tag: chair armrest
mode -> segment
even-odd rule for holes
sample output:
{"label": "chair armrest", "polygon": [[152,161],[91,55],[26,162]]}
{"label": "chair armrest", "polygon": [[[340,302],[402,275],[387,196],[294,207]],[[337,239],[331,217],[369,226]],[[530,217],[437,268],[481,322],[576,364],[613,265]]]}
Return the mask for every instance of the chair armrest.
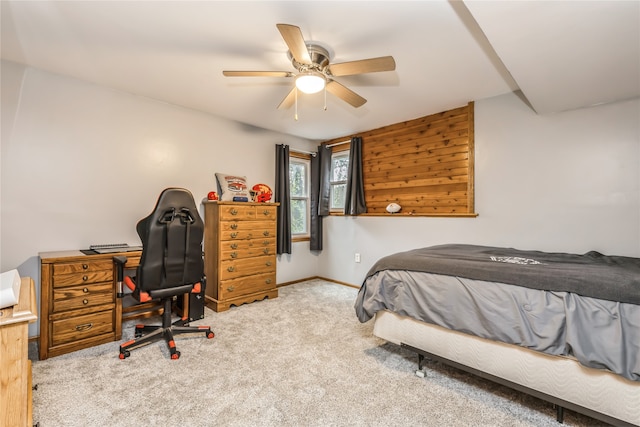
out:
{"label": "chair armrest", "polygon": [[113,261],[116,267],[116,278],[117,298],[124,298],[123,282],[124,274],[124,267],[127,262],[127,256],[114,256]]}

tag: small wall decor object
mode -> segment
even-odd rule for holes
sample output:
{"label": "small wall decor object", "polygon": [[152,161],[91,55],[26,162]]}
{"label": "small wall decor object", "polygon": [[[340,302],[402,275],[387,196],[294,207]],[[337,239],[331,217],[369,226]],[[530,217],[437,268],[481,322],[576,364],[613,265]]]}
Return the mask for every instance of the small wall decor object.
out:
{"label": "small wall decor object", "polygon": [[391,203],[386,207],[386,211],[392,214],[398,213],[401,209],[402,209],[400,205],[396,203]]}

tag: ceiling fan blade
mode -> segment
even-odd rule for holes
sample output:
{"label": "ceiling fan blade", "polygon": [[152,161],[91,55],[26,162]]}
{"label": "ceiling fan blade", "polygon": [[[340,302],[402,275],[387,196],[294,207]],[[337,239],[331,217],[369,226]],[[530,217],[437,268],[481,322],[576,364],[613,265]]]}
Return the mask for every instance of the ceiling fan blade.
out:
{"label": "ceiling fan blade", "polygon": [[295,85],[292,89],[276,108],[281,109],[287,109],[291,107],[294,104],[296,95],[296,88]]}
{"label": "ceiling fan blade", "polygon": [[289,49],[294,59],[299,63],[311,66],[312,62],[300,28],[296,26],[287,24],[277,24],[277,27]]}
{"label": "ceiling fan blade", "polygon": [[295,75],[291,72],[281,71],[223,71],[223,75],[229,77],[292,77]]}
{"label": "ceiling fan blade", "polygon": [[367,100],[344,86],[336,81],[330,80],[326,86],[326,90],[332,94],[340,98],[354,107],[357,108],[361,106],[367,102]]}
{"label": "ceiling fan blade", "polygon": [[395,70],[396,65],[393,56],[385,56],[383,57],[373,58],[348,62],[333,64],[330,65],[329,70],[333,76],[344,76],[375,72],[391,71]]}

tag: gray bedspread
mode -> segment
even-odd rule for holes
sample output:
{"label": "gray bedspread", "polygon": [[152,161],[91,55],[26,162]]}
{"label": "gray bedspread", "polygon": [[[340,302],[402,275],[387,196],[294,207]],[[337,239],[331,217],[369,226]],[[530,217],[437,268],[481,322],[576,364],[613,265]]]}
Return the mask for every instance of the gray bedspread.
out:
{"label": "gray bedspread", "polygon": [[457,244],[448,244],[412,250],[395,254],[382,258],[368,271],[367,278],[378,272],[386,269],[428,272],[487,281],[497,282],[550,291],[563,291],[600,299],[635,304],[640,304],[640,259],[620,256],[606,256],[594,251],[582,255],[563,253],[551,253],[536,251],[526,251],[508,248]]}
{"label": "gray bedspread", "polygon": [[640,381],[640,259],[605,255],[595,252],[582,255],[519,250],[507,248],[454,244],[448,244],[402,252],[382,258],[370,269],[356,299],[355,308],[359,321],[366,322],[381,310],[389,310],[402,315],[485,338],[522,346],[549,354],[575,357],[584,366],[607,369],[633,381]]}

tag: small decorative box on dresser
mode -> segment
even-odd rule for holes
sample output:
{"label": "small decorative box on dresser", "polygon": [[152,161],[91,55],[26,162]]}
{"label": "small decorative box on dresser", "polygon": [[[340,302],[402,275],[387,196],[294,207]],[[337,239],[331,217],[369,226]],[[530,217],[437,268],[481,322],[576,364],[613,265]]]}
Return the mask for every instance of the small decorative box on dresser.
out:
{"label": "small decorative box on dresser", "polygon": [[41,307],[39,349],[40,360],[96,345],[120,339],[122,331],[122,305],[115,293],[113,256],[124,255],[129,259],[127,265],[136,266],[139,262],[141,251],[98,255],[85,255],[82,251],[40,252],[41,266]]}
{"label": "small decorative box on dresser", "polygon": [[277,203],[223,202],[206,202],[204,203],[205,213],[205,232],[204,243],[206,284],[205,299],[207,306],[218,312],[228,310],[231,305],[239,305],[267,298],[275,298],[279,295],[276,286],[276,217]]}

